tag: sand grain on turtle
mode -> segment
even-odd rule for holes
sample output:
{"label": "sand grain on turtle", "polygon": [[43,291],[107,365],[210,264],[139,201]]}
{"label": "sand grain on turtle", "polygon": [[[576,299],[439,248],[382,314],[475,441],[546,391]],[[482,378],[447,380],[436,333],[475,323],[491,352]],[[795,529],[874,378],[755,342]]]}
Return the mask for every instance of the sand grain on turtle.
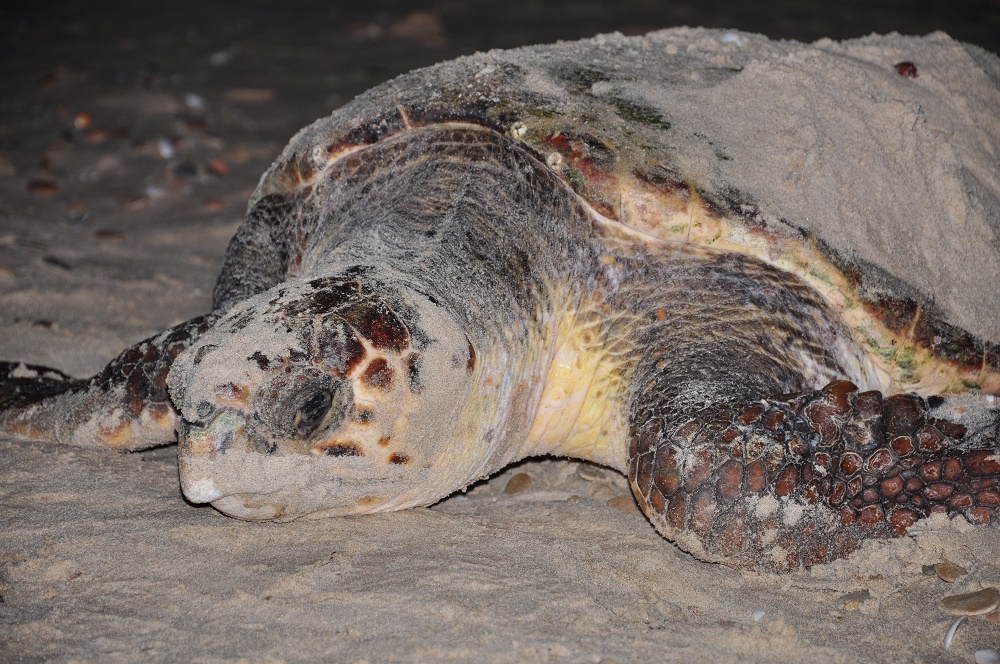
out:
{"label": "sand grain on turtle", "polygon": [[[698,55],[674,48],[694,33],[676,29],[633,38],[607,36],[585,41],[476,55],[409,74],[378,87],[300,132],[262,178],[224,260],[211,312],[130,347],[89,380],[18,362],[0,363],[0,429],[14,437],[133,451],[176,441],[183,495],[242,520],[287,520],[386,511],[431,504],[528,455],[576,457],[626,473],[639,507],[663,536],[700,559],[740,568],[782,571],[843,558],[867,539],[900,536],[923,517],[940,512],[992,527],[1000,523],[1000,457],[995,436],[942,415],[937,395],[968,394],[988,411],[989,395],[1000,394],[1000,346],[980,329],[967,331],[902,275],[836,247],[819,229],[768,214],[769,204],[725,177],[731,149],[711,124],[695,125],[658,104],[663,97],[694,105],[699,86],[732,85],[754,62],[741,60],[741,44],[713,31],[697,32],[711,46]],[[892,61],[864,75],[906,86],[931,78],[903,79]],[[696,81],[684,75],[698,57],[724,63]],[[877,185],[892,188],[898,172],[888,165]],[[848,57],[829,51],[832,66]]]}

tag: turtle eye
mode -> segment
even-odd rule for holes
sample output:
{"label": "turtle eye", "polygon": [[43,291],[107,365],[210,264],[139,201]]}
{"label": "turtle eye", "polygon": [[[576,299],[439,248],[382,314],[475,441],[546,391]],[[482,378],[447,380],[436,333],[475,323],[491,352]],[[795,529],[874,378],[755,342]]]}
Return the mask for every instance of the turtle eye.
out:
{"label": "turtle eye", "polygon": [[295,413],[293,424],[296,434],[300,437],[307,437],[317,429],[323,421],[331,406],[333,395],[329,390],[322,390],[311,395]]}

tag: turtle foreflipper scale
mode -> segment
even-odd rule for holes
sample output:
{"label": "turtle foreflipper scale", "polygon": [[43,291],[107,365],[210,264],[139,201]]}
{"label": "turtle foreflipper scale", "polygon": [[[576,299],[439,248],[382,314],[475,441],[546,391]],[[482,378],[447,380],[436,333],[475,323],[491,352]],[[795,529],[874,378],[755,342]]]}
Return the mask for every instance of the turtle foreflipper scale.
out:
{"label": "turtle foreflipper scale", "polygon": [[211,316],[203,316],[178,325],[128,348],[91,379],[75,379],[55,369],[22,363],[0,362],[0,431],[21,439],[104,446],[122,450],[136,450],[173,442],[176,415],[166,391],[166,376],[175,357],[208,328]]}
{"label": "turtle foreflipper scale", "polygon": [[911,394],[884,398],[878,391],[860,392],[850,382],[836,381],[820,391],[730,407],[710,407],[669,428],[652,416],[632,430],[629,478],[641,506],[661,533],[698,557],[740,568],[782,571],[831,561],[851,554],[864,539],[902,536],[913,523],[934,513],[961,516],[974,523],[1000,526],[1000,449],[969,442],[963,425],[931,417],[924,399]]}

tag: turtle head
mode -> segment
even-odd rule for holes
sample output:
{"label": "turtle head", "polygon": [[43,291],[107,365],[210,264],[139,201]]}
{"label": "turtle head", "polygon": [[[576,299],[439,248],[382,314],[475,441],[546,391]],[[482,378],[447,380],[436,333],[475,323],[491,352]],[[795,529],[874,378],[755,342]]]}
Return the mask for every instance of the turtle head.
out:
{"label": "turtle head", "polygon": [[389,510],[433,502],[476,479],[463,476],[450,461],[461,444],[460,422],[471,377],[473,346],[453,317],[431,297],[406,286],[392,286],[355,276],[286,282],[233,308],[174,362],[168,380],[171,397],[179,412],[179,464],[183,491],[191,502],[209,503],[230,516],[253,520],[287,520],[307,515],[326,516]]}

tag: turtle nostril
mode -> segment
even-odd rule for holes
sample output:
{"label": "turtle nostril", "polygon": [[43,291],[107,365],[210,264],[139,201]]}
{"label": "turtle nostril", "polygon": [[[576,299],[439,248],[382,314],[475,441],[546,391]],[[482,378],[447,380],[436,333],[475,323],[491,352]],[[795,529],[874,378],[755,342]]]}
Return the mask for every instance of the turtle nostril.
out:
{"label": "turtle nostril", "polygon": [[197,415],[200,420],[204,420],[210,417],[214,412],[215,408],[210,402],[206,401],[202,401],[198,406],[196,411]]}

